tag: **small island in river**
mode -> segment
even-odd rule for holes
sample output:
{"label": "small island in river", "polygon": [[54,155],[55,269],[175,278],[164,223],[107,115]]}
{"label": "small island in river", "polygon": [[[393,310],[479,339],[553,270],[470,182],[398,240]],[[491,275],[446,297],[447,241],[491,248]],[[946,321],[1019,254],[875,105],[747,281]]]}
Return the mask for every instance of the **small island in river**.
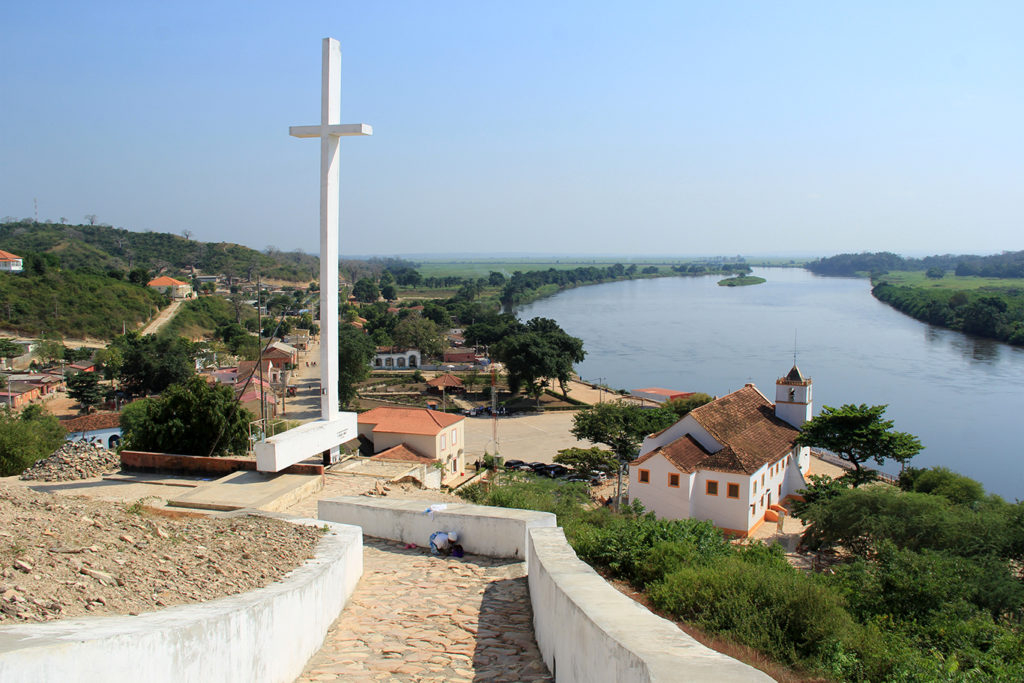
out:
{"label": "small island in river", "polygon": [[742,275],[728,278],[718,281],[717,285],[731,287],[756,285],[766,282],[766,279],[761,277],[748,275]]}

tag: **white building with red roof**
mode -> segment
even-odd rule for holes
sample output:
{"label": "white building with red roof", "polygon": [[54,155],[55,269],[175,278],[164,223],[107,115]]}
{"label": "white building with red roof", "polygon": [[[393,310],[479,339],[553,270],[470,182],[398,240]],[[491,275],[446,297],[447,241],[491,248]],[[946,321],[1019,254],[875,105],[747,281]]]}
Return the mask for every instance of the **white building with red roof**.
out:
{"label": "white building with red roof", "polygon": [[358,435],[373,444],[373,452],[377,455],[382,455],[389,450],[407,460],[411,454],[443,465],[446,477],[463,473],[465,469],[465,417],[422,408],[382,406],[358,415]]}
{"label": "white building with red roof", "polygon": [[168,276],[160,276],[148,282],[148,286],[164,293],[174,299],[186,299],[193,297],[193,290],[191,284],[177,280]]}
{"label": "white building with red roof", "polygon": [[15,272],[21,272],[23,269],[23,258],[7,251],[0,250],[0,271]]}
{"label": "white building with red roof", "polygon": [[773,517],[780,501],[804,487],[810,464],[810,450],[795,443],[801,427],[812,415],[812,382],[794,365],[793,369],[776,383],[776,400],[774,404],[752,384],[695,409],[670,427],[644,439],[638,458],[629,464],[629,495],[659,517],[672,519],[691,518],[706,520],[733,534],[747,536],[768,517]]}
{"label": "white building with red roof", "polygon": [[685,392],[657,387],[647,387],[649,388],[635,389],[630,392],[632,396],[644,400],[648,400],[660,403],[664,403],[671,400],[689,398],[695,392]]}

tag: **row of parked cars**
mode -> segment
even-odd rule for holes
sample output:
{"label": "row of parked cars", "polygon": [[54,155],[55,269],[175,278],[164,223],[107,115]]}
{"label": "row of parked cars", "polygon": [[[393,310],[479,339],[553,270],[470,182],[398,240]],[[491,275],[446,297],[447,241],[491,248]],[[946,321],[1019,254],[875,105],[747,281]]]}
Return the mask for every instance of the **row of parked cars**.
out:
{"label": "row of parked cars", "polygon": [[560,464],[554,464],[539,462],[527,463],[520,460],[509,460],[504,463],[505,469],[509,471],[525,471],[552,478],[560,478],[572,482],[585,482],[591,485],[598,485],[604,481],[607,475],[603,472],[598,471],[584,472],[579,472],[566,467]]}

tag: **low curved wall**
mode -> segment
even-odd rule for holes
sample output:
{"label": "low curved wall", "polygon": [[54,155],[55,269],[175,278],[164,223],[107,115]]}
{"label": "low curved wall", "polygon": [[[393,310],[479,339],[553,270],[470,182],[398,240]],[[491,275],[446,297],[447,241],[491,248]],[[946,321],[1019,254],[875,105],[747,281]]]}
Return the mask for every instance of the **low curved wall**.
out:
{"label": "low curved wall", "polygon": [[467,552],[494,557],[528,559],[528,530],[538,527],[555,527],[557,518],[550,513],[477,505],[450,503],[442,510],[429,514],[424,513],[430,506],[429,501],[394,500],[369,498],[365,496],[347,496],[318,500],[318,519],[360,526],[366,535],[428,547],[430,534],[437,530],[459,532],[459,543]]}
{"label": "low curved wall", "polygon": [[[49,681],[73,681],[171,683],[185,681],[290,682],[300,675],[310,657],[320,648],[326,633],[348,599],[362,573],[362,535],[357,527],[333,524],[318,545],[316,556],[275,584],[251,592],[198,604],[177,606],[138,616],[92,617],[41,624],[0,627],[0,681],[11,683]],[[303,520],[299,522],[321,526],[323,521]]]}
{"label": "low curved wall", "polygon": [[690,681],[726,682],[773,681],[771,677],[752,667],[702,645],[669,621],[652,613],[611,586],[589,566],[580,560],[567,542],[561,528],[534,528],[529,533],[528,577],[536,640],[548,669],[559,683],[616,683]]}

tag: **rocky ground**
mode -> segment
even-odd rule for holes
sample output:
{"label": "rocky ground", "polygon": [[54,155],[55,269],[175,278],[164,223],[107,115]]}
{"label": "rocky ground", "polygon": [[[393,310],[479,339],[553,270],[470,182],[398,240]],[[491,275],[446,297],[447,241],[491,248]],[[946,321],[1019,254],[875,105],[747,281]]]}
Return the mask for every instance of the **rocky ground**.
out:
{"label": "rocky ground", "polygon": [[19,476],[23,480],[46,481],[68,481],[85,479],[120,470],[120,460],[118,454],[96,444],[80,441],[65,443],[49,457],[38,461]]}
{"label": "rocky ground", "polygon": [[125,505],[68,496],[39,493],[23,487],[0,484],[0,625],[53,620],[92,614],[135,614],[177,604],[199,602],[259,588],[277,581],[312,556],[323,530],[258,516],[219,518],[149,509],[140,504]]}

